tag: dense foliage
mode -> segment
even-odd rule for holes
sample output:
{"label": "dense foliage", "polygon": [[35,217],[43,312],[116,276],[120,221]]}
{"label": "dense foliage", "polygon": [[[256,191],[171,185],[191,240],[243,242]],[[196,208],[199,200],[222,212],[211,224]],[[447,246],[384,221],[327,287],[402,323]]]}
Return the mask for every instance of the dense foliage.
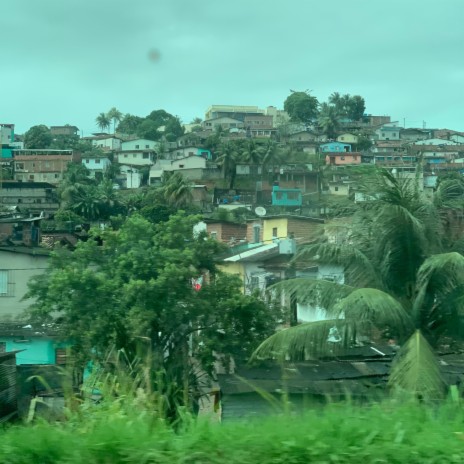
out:
{"label": "dense foliage", "polygon": [[417,179],[398,178],[386,170],[370,177],[363,190],[366,202],[357,205],[357,210],[338,238],[304,247],[295,259],[301,263],[315,262],[343,266],[345,283],[297,278],[277,284],[276,289],[291,295],[299,302],[326,308],[328,320],[305,324],[279,332],[263,343],[257,352],[258,356],[292,355],[317,357],[334,351],[337,347],[328,338],[329,329],[335,326],[342,336],[338,348],[358,343],[358,334],[372,335],[372,327],[404,345],[393,368],[392,384],[415,391],[418,395],[437,398],[443,394],[444,387],[430,344],[434,347],[460,339],[462,335],[462,316],[464,312],[464,256],[459,253],[461,240],[450,241],[443,227],[439,210],[422,196]]}
{"label": "dense foliage", "polygon": [[136,214],[129,217],[118,231],[93,232],[87,241],[79,243],[75,251],[59,250],[52,255],[49,272],[33,279],[28,295],[36,299],[30,312],[33,319],[58,321],[65,335],[74,342],[81,359],[97,358],[101,361],[111,346],[135,356],[142,350],[152,361],[153,373],[165,371],[170,385],[185,388],[186,373],[192,369],[192,357],[201,362],[202,369],[210,370],[215,359],[213,350],[227,359],[232,356],[238,361],[247,359],[260,340],[273,332],[280,314],[256,297],[243,295],[239,278],[219,272],[213,257],[222,250],[221,244],[200,234],[194,236],[193,227],[200,219],[180,212],[157,225]]}
{"label": "dense foliage", "polygon": [[28,427],[14,427],[0,434],[0,461],[13,464],[46,463],[139,463],[194,463],[211,464],[215,463],[248,464],[262,463],[285,464],[305,464],[310,462],[350,464],[369,463],[412,464],[459,463],[464,461],[463,428],[464,416],[461,408],[453,404],[434,410],[416,406],[400,406],[390,403],[358,408],[347,405],[336,405],[307,412],[301,416],[274,416],[251,422],[238,422],[220,425],[200,421],[196,423],[185,420],[177,432],[165,426],[163,421],[147,413],[135,402],[130,411],[122,407],[122,401],[116,401],[110,405],[81,411],[79,416],[71,416],[67,423],[51,424],[40,422]]}

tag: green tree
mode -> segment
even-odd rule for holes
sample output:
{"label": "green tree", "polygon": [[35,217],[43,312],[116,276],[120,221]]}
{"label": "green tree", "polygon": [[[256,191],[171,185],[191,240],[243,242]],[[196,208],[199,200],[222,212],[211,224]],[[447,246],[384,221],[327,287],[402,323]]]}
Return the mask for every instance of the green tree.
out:
{"label": "green tree", "polygon": [[156,141],[160,139],[163,133],[158,130],[160,126],[152,120],[147,118],[138,126],[137,131],[137,136],[146,139]]}
{"label": "green tree", "polygon": [[[102,359],[109,348],[123,349],[129,359],[144,350],[147,356],[154,385],[159,374],[164,371],[166,381],[161,385],[155,385],[161,394],[165,393],[172,410],[179,405],[188,403],[194,395],[185,395],[193,390],[189,375],[195,367],[190,359],[200,360],[202,369],[209,369],[214,359],[212,350],[237,359],[246,358],[257,345],[256,339],[271,333],[279,314],[254,297],[243,295],[240,290],[241,284],[237,277],[221,274],[216,267],[214,257],[223,247],[220,243],[203,235],[195,236],[192,228],[201,218],[178,213],[162,224],[154,225],[136,214],[129,217],[119,231],[97,231],[100,241],[90,239],[78,244],[74,252],[62,250],[53,254],[48,272],[32,280],[29,295],[35,299],[30,314],[40,321],[59,319],[64,333],[75,342],[76,349],[83,360],[93,358]],[[195,289],[192,280],[200,277],[204,279],[200,289]]]}
{"label": "green tree", "polygon": [[174,117],[167,122],[165,126],[165,132],[164,132],[166,140],[171,141],[176,141],[178,137],[182,136],[184,133],[184,128],[181,123],[180,119],[178,117]]}
{"label": "green tree", "polygon": [[330,105],[324,102],[321,106],[317,121],[319,129],[321,130],[323,134],[327,136],[328,139],[332,139],[336,138],[337,132],[339,129],[340,125],[339,121],[340,115],[337,109],[334,105]]}
{"label": "green tree", "polygon": [[364,114],[366,108],[365,106],[365,102],[364,98],[358,95],[350,96],[350,98],[347,109],[347,117],[353,121],[357,121],[361,120]]}
{"label": "green tree", "polygon": [[63,150],[70,149],[78,151],[79,146],[80,138],[78,135],[54,135],[51,143],[49,148]]}
{"label": "green tree", "polygon": [[24,138],[24,144],[25,148],[30,149],[45,149],[50,148],[53,138],[51,134],[50,130],[47,126],[43,125],[37,125],[32,127],[25,133]]}
{"label": "green tree", "polygon": [[108,116],[108,115],[103,112],[98,115],[96,119],[96,123],[99,128],[101,131],[105,131],[109,130],[111,124],[111,120]]}
{"label": "green tree", "polygon": [[130,135],[137,134],[139,125],[145,120],[140,117],[129,114],[125,114],[119,123],[117,127],[117,132],[120,133]]}
{"label": "green tree", "polygon": [[178,172],[171,173],[165,176],[163,183],[163,194],[165,200],[169,206],[177,208],[184,208],[192,203],[193,199],[193,185],[191,181]]}
{"label": "green tree", "polygon": [[259,145],[253,140],[247,140],[244,145],[240,154],[240,160],[246,163],[253,165],[261,165],[263,158],[264,152],[263,147]]}
{"label": "green tree", "polygon": [[[291,279],[275,286],[298,302],[315,302],[327,310],[329,320],[303,324],[277,333],[264,342],[257,351],[258,356],[271,357],[278,353],[295,357],[303,355],[318,356],[336,353],[338,349],[355,343],[359,334],[369,335],[373,327],[404,343],[393,369],[391,380],[392,385],[405,387],[423,397],[440,396],[442,384],[429,343],[436,347],[444,337],[460,338],[460,316],[464,310],[464,256],[447,248],[437,210],[421,196],[417,182],[399,178],[386,171],[381,171],[377,177],[373,176],[363,188],[365,195],[372,200],[364,204],[352,217],[344,243],[323,242],[306,247],[299,252],[297,260],[343,265],[345,284],[323,280]],[[338,343],[331,342],[330,330],[339,336]]]}
{"label": "green tree", "polygon": [[288,114],[293,122],[301,122],[306,124],[310,124],[317,117],[319,104],[317,98],[313,96],[307,91],[291,91],[291,93],[284,102],[284,109]]}
{"label": "green tree", "polygon": [[230,141],[220,144],[218,150],[218,156],[216,160],[221,168],[224,179],[229,180],[229,188],[232,189],[234,185],[236,176],[236,166],[238,161],[240,157],[240,145],[235,142]]}
{"label": "green tree", "polygon": [[351,96],[350,94],[341,95],[337,92],[333,92],[328,99],[328,103],[336,108],[336,110],[341,117],[345,117],[353,121],[358,121],[363,117],[365,109],[365,102],[364,98],[358,95]]}

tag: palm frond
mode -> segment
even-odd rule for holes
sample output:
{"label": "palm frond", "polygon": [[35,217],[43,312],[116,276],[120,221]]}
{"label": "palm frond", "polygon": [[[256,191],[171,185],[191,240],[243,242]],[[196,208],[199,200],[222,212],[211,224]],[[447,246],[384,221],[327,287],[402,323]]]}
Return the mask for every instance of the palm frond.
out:
{"label": "palm frond", "polygon": [[326,242],[324,243],[312,244],[304,247],[299,251],[294,259],[297,262],[306,260],[326,264],[333,264],[343,266],[344,273],[350,283],[358,287],[371,286],[375,287],[380,286],[380,281],[378,277],[378,273],[367,256],[361,250],[349,243],[343,244],[330,243]]}
{"label": "palm frond", "polygon": [[269,289],[270,294],[274,296],[286,296],[300,303],[320,306],[330,313],[331,309],[342,299],[355,290],[355,288],[350,286],[329,281],[304,278],[296,278],[283,281],[273,285]]}
{"label": "palm frond", "polygon": [[[348,347],[354,342],[356,330],[353,324],[341,319],[333,319],[321,321],[305,323],[279,331],[267,339],[256,349],[251,358],[251,360],[275,358],[282,359],[288,357],[293,360],[298,360],[328,356],[335,356]],[[329,341],[329,335],[334,327],[341,340],[334,342]]]}
{"label": "palm frond", "polygon": [[333,315],[339,317],[343,316],[348,320],[356,322],[359,325],[366,324],[380,328],[387,326],[393,327],[401,334],[409,334],[413,328],[413,324],[409,315],[398,301],[390,295],[378,289],[366,288],[355,290],[338,302],[332,311]]}
{"label": "palm frond", "polygon": [[416,289],[416,297],[414,302],[413,311],[414,318],[418,327],[430,329],[435,325],[438,325],[438,319],[448,316],[452,316],[464,312],[464,256],[456,252],[451,252],[431,256],[422,265],[419,269],[418,273]]}
{"label": "palm frond", "polygon": [[402,347],[394,361],[388,383],[390,388],[402,390],[415,395],[418,399],[433,400],[443,397],[445,389],[445,382],[441,373],[437,359],[431,347],[421,332],[417,330]]}

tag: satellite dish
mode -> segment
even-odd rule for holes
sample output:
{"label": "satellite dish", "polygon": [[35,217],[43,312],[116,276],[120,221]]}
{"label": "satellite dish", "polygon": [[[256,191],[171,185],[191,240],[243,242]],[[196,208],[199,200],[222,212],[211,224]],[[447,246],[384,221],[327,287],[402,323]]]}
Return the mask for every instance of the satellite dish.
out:
{"label": "satellite dish", "polygon": [[255,214],[261,217],[266,215],[266,209],[263,207],[259,206],[255,208]]}

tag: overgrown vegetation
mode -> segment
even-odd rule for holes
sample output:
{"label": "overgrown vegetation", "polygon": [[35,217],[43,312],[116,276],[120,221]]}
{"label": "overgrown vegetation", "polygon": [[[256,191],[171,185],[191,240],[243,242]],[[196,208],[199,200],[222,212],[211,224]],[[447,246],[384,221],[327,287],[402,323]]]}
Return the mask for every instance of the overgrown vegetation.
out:
{"label": "overgrown vegetation", "polygon": [[241,464],[270,463],[277,464],[318,462],[323,463],[384,463],[396,464],[459,463],[464,461],[464,415],[461,409],[452,404],[433,409],[410,404],[400,405],[391,402],[363,407],[354,407],[347,404],[330,405],[322,410],[305,411],[304,415],[260,418],[258,422],[240,422],[218,425],[202,421],[194,422],[185,414],[177,430],[166,426],[163,420],[133,403],[131,408],[124,407],[124,399],[95,407],[82,408],[79,414],[71,415],[66,423],[55,424],[39,421],[28,427],[13,427],[0,435],[0,461],[9,464],[49,463],[180,463],[234,463]]}

